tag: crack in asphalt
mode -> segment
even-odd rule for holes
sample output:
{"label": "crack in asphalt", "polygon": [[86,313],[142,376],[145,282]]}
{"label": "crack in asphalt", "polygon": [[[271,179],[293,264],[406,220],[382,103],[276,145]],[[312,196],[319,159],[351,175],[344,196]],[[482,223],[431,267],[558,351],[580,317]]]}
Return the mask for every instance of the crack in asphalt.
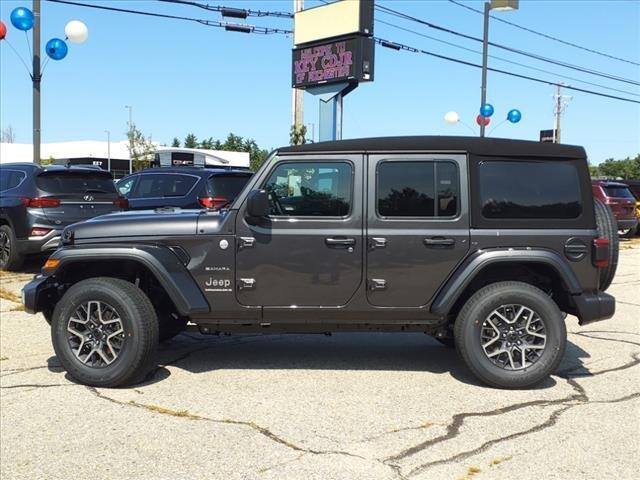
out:
{"label": "crack in asphalt", "polygon": [[37,389],[41,388],[62,387],[67,387],[72,386],[76,387],[81,385],[70,383],[66,384],[19,384],[7,386],[0,386],[0,390],[5,390],[19,388],[28,388]]}
{"label": "crack in asphalt", "polygon": [[609,338],[595,335],[590,335],[589,332],[576,332],[578,333],[574,333],[574,335],[595,339],[619,343],[623,343],[630,344],[636,346],[640,346],[640,342],[635,342],[630,340],[618,339]]}
{"label": "crack in asphalt", "polygon": [[[410,477],[423,472],[437,465],[443,464],[464,459],[482,452],[495,444],[521,436],[536,432],[553,426],[565,411],[575,406],[591,403],[585,390],[574,378],[570,373],[584,367],[579,366],[554,375],[567,381],[575,393],[566,397],[554,400],[534,400],[511,405],[484,412],[470,412],[455,414],[447,427],[447,432],[443,435],[422,442],[384,459],[383,463],[401,468],[399,464],[391,462],[398,462],[418,453],[436,444],[451,440],[459,435],[462,426],[467,418],[478,417],[486,417],[500,415],[521,409],[536,406],[544,407],[558,405],[564,405],[564,407],[554,411],[546,421],[527,430],[489,441],[473,450],[459,453],[451,457],[423,464],[411,470],[406,476]],[[632,360],[621,366],[611,368],[592,373],[591,376],[597,376],[634,367],[640,363],[640,353],[632,354]],[[638,397],[640,393],[635,393],[622,398],[605,401],[598,401],[598,403],[615,403],[632,399]],[[567,402],[573,402],[568,405]]]}
{"label": "crack in asphalt", "polygon": [[43,366],[29,367],[24,368],[12,369],[2,369],[2,372],[10,372],[0,375],[0,378],[8,377],[9,376],[19,374],[25,372],[30,371],[47,368],[50,369],[56,373],[60,373],[64,371],[61,365],[47,365]]}

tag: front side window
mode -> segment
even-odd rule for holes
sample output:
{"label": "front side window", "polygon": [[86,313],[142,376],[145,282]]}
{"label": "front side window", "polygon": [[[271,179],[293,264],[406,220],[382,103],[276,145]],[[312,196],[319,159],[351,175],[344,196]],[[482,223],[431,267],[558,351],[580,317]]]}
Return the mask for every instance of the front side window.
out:
{"label": "front side window", "polygon": [[453,217],[458,213],[459,194],[459,183],[457,166],[451,161],[384,161],[379,164],[377,175],[377,210],[379,215],[383,217]]}
{"label": "front side window", "polygon": [[277,166],[268,179],[264,187],[269,194],[271,214],[279,216],[342,217],[349,215],[351,207],[353,176],[351,164],[344,162],[302,162],[298,163],[283,163]]}
{"label": "front side window", "polygon": [[177,174],[146,174],[140,176],[137,182],[131,198],[152,198],[175,197],[185,196],[193,187],[199,178],[193,176]]}
{"label": "front side window", "polygon": [[481,212],[483,217],[491,219],[571,219],[579,217],[582,211],[580,181],[578,171],[574,164],[557,161],[485,161],[479,164],[479,187]]}

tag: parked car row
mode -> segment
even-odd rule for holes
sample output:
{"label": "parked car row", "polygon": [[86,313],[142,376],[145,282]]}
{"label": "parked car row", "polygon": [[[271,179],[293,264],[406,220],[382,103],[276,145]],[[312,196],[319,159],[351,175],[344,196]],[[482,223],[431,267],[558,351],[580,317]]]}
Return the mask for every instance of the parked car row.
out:
{"label": "parked car row", "polygon": [[97,216],[131,209],[136,210],[169,207],[189,209],[195,208],[220,209],[230,204],[242,189],[252,174],[248,170],[216,168],[182,167],[144,170],[125,177],[115,184],[109,172],[90,166],[44,166],[28,163],[9,163],[0,165],[0,270],[18,270],[28,255],[53,251],[58,247],[64,227]]}

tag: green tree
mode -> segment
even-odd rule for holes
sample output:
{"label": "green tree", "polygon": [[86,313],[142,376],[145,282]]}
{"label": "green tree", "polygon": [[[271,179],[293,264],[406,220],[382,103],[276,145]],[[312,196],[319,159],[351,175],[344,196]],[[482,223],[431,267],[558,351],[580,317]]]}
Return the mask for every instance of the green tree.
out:
{"label": "green tree", "polygon": [[199,144],[197,138],[192,132],[185,137],[184,143],[184,147],[187,148],[198,148]]}
{"label": "green tree", "polygon": [[171,145],[172,147],[177,148],[181,146],[180,140],[176,137],[174,137],[174,138]]}
{"label": "green tree", "polygon": [[618,160],[611,158],[607,159],[603,162],[597,165],[597,171],[599,176],[616,179],[616,178],[627,179],[635,179],[640,178],[640,153],[636,157],[632,158],[628,157],[624,159]]}
{"label": "green tree", "polygon": [[290,145],[300,145],[306,143],[306,139],[307,129],[305,125],[296,126],[292,124],[290,132]]}
{"label": "green tree", "polygon": [[150,138],[148,138],[132,123],[130,130],[127,132],[128,142],[127,146],[134,170],[139,170],[150,167],[155,159],[156,149]]}
{"label": "green tree", "polygon": [[213,149],[214,143],[214,141],[212,137],[207,138],[209,139],[203,139],[200,144],[200,148],[205,149],[209,149],[209,150]]}
{"label": "green tree", "polygon": [[39,164],[43,166],[47,165],[51,165],[55,164],[55,158],[52,156],[50,156],[46,159],[40,159]]}

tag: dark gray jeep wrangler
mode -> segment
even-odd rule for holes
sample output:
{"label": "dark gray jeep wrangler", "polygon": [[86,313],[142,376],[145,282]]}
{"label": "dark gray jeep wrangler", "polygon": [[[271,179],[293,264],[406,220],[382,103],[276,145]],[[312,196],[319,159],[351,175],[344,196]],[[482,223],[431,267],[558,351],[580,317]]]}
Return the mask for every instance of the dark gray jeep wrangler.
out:
{"label": "dark gray jeep wrangler", "polygon": [[450,137],[399,137],[339,141],[283,148],[273,153],[229,208],[223,211],[166,209],[105,215],[64,229],[61,246],[23,293],[27,312],[42,312],[51,325],[53,345],[59,360],[72,377],[85,384],[106,387],[139,382],[154,365],[157,344],[190,327],[203,333],[256,332],[416,331],[433,335],[447,345],[454,345],[472,372],[488,385],[509,388],[528,387],[546,378],[561,362],[566,343],[565,314],[575,315],[581,325],[613,316],[616,300],[605,292],[614,276],[618,251],[615,220],[607,207],[593,199],[585,151],[580,147],[509,140]]}

